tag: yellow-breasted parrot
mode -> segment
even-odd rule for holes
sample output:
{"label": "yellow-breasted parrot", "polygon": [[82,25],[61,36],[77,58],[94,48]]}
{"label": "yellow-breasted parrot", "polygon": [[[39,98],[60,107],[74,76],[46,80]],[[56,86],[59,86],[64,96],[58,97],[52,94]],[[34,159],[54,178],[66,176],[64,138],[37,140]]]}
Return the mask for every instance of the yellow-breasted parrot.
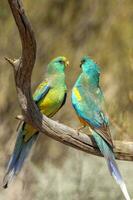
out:
{"label": "yellow-breasted parrot", "polygon": [[[69,62],[65,57],[61,56],[54,59],[48,64],[46,76],[46,80],[44,81],[38,86],[33,95],[33,99],[42,113],[49,117],[51,117],[64,105],[66,98],[67,93],[67,89],[65,79],[65,69],[69,64]],[[5,176],[4,175],[3,184],[3,188],[7,188],[9,183],[15,175],[17,175],[21,169],[24,163],[24,162],[28,155],[32,146],[35,142],[38,137],[39,133],[38,130],[37,130],[30,125],[25,122],[22,122],[21,126],[18,131],[18,135],[16,141],[16,142],[13,153],[9,161]]]}

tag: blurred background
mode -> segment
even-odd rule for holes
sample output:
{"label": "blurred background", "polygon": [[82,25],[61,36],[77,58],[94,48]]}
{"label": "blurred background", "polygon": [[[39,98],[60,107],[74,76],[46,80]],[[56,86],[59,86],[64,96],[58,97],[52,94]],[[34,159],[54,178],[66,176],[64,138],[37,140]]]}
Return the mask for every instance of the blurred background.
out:
{"label": "blurred background", "polygon": [[[66,70],[66,79],[68,87],[68,96],[67,103],[54,118],[56,120],[75,128],[79,126],[79,122],[72,108],[70,99],[71,89],[80,71],[79,65],[82,55],[88,55],[94,59],[101,67],[101,85],[104,91],[108,113],[111,119],[112,138],[122,140],[133,141],[133,125],[132,121],[133,117],[133,23],[133,0],[100,0],[49,0],[25,0],[24,5],[34,29],[37,42],[37,59],[32,78],[33,89],[41,81],[46,70],[47,63],[54,57],[61,55],[65,56],[70,60],[71,68]],[[27,161],[19,175],[7,190],[0,189],[0,200],[21,200],[23,199],[30,200],[105,200],[124,199],[118,187],[108,172],[104,159],[81,152],[57,142],[46,136],[41,134],[32,152],[31,158]],[[4,59],[4,55],[13,58],[18,58],[21,53],[21,45],[19,35],[10,10],[7,1],[1,0],[0,5],[0,81],[1,88],[0,91],[0,178],[1,183],[7,162],[10,156],[15,142],[17,122],[15,116],[20,113],[14,81],[13,72],[9,64]],[[129,162],[117,161],[131,195],[133,198],[133,163]]]}

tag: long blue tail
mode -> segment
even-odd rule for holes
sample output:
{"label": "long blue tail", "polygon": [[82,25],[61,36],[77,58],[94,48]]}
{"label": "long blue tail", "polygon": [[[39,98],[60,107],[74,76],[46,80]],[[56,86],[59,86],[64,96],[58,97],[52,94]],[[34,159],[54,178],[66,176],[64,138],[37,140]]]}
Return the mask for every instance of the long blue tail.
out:
{"label": "long blue tail", "polygon": [[93,132],[93,136],[101,152],[104,156],[107,162],[107,163],[110,173],[113,177],[117,183],[120,187],[123,194],[126,200],[131,200],[131,199],[129,195],[125,184],[116,163],[114,154],[111,148],[100,135],[95,132]]}
{"label": "long blue tail", "polygon": [[7,188],[9,183],[10,183],[14,176],[18,174],[21,169],[23,165],[25,160],[29,154],[30,150],[32,146],[36,140],[38,136],[38,133],[37,133],[34,135],[32,137],[29,141],[25,142],[24,139],[23,131],[24,125],[25,124],[24,122],[18,131],[18,135],[16,141],[16,142],[13,153],[9,161],[6,173],[3,180],[3,188]]}

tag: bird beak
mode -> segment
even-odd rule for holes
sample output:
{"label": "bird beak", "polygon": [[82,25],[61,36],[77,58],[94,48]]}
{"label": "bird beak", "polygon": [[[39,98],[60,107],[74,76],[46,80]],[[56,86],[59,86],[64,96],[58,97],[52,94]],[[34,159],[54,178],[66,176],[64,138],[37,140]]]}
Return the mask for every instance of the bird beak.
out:
{"label": "bird beak", "polygon": [[70,65],[69,61],[67,61],[65,62],[66,66],[67,67],[71,66]]}

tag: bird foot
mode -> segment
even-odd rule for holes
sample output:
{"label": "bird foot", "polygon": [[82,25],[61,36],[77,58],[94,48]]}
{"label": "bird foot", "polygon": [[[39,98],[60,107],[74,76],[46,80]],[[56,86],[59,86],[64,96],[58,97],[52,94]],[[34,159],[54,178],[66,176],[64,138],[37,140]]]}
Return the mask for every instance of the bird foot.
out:
{"label": "bird foot", "polygon": [[79,132],[83,129],[85,128],[84,124],[83,126],[81,126],[76,129],[75,129],[78,135],[79,135]]}

